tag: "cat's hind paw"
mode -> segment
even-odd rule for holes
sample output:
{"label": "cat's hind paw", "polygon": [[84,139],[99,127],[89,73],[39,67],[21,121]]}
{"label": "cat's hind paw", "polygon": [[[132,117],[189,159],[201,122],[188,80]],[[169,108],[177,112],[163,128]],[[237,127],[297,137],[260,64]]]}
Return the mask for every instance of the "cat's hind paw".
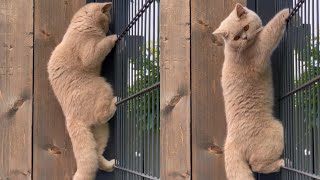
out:
{"label": "cat's hind paw", "polygon": [[99,167],[100,169],[105,171],[108,172],[113,172],[115,167],[115,159],[113,159],[109,161],[103,158],[103,159],[100,160]]}
{"label": "cat's hind paw", "polygon": [[284,159],[281,159],[279,162],[279,166],[281,167],[285,167],[285,163]]}
{"label": "cat's hind paw", "polygon": [[120,101],[120,98],[116,96],[113,98],[113,103],[115,103],[116,104],[119,99]]}

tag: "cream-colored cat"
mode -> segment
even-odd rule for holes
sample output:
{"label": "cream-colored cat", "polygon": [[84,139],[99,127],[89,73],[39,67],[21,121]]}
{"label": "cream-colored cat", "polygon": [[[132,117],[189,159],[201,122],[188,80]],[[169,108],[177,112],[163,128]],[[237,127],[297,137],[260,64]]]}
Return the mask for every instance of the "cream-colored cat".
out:
{"label": "cream-colored cat", "polygon": [[259,17],[252,11],[237,3],[235,8],[227,18],[221,23],[219,28],[213,32],[215,44],[223,44],[219,41],[221,36],[225,45],[224,50],[225,58],[222,73],[222,84],[227,122],[227,135],[224,149],[226,173],[229,180],[254,180],[252,171],[263,173],[269,173],[279,171],[280,167],[284,165],[284,161],[280,157],[284,148],[283,131],[283,126],[273,115],[273,99],[272,72],[270,58],[273,51],[276,47],[283,36],[289,11],[288,9],[283,10],[276,15],[265,27],[262,27],[262,23]]}
{"label": "cream-colored cat", "polygon": [[106,36],[111,20],[110,10],[113,4],[109,3],[91,3],[80,9],[74,16],[61,43],[54,50],[48,64],[49,79],[55,94],[61,106],[66,119],[66,124],[72,143],[77,166],[77,170],[73,178],[75,180],[93,180],[98,168],[107,171],[112,171],[114,167],[114,160],[108,161],[102,155],[107,143],[109,135],[108,125],[106,123],[114,114],[116,110],[116,98],[114,97],[112,88],[103,78],[99,76],[102,62],[107,54],[111,51],[115,44],[117,37],[116,35]]}

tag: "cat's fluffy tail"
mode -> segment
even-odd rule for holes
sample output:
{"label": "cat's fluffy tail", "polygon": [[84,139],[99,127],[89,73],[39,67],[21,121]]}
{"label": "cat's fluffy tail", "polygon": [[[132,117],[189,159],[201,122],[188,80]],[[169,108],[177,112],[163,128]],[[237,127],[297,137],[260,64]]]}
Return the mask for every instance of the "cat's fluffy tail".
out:
{"label": "cat's fluffy tail", "polygon": [[251,170],[247,161],[243,158],[243,154],[240,153],[238,149],[228,147],[224,149],[225,159],[225,165],[227,177],[228,180],[254,180],[253,174]]}
{"label": "cat's fluffy tail", "polygon": [[73,178],[73,180],[92,180],[95,178],[97,169],[98,169],[98,157],[96,147],[97,149],[96,141],[95,141],[93,133],[91,132],[91,128],[86,125],[85,124],[73,119],[67,119],[67,128],[72,142],[73,150],[77,165],[77,170]]}

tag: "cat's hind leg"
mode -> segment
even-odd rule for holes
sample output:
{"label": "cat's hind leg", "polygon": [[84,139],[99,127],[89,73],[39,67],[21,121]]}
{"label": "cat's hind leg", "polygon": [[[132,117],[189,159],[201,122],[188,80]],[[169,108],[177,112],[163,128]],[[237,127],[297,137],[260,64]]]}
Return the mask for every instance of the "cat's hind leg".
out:
{"label": "cat's hind leg", "polygon": [[226,175],[228,180],[254,180],[253,174],[250,168],[248,163],[245,158],[238,145],[233,142],[231,144],[228,139],[227,137],[224,151],[225,159],[225,163]]}
{"label": "cat's hind leg", "polygon": [[280,158],[283,151],[284,146],[283,139],[283,128],[281,123],[277,120],[269,121],[269,125],[265,127],[264,131],[262,131],[259,135],[255,136],[255,141],[252,141],[257,145],[251,146],[253,147],[252,152],[253,152],[249,158],[249,163],[253,171],[267,174],[274,172],[278,172],[284,164],[284,160]]}
{"label": "cat's hind leg", "polygon": [[73,180],[94,180],[98,166],[98,158],[97,151],[96,149],[97,145],[92,132],[90,126],[77,119],[68,118],[66,119],[67,129],[72,143],[74,155],[76,160],[77,168],[77,170],[73,178]]}
{"label": "cat's hind leg", "polygon": [[110,103],[109,113],[110,111],[109,116],[106,117],[107,121],[108,121],[113,117],[115,113],[117,108],[116,109],[117,97],[114,97],[111,104]]}
{"label": "cat's hind leg", "polygon": [[266,174],[280,171],[280,168],[284,166],[284,161],[283,159],[279,159],[275,161],[274,161],[270,163],[271,162],[253,162],[251,165],[252,171]]}
{"label": "cat's hind leg", "polygon": [[113,98],[111,101],[106,98],[104,99],[106,100],[101,99],[101,102],[97,103],[97,109],[95,114],[97,115],[97,118],[100,124],[103,124],[107,122],[113,117],[115,113],[117,108],[116,105],[117,99],[118,98],[114,97]]}
{"label": "cat's hind leg", "polygon": [[115,160],[113,159],[109,161],[107,160],[103,157],[103,153],[108,142],[109,136],[109,128],[108,124],[100,124],[102,125],[97,125],[93,127],[94,138],[96,139],[97,145],[97,150],[99,161],[99,169],[109,172],[111,172],[114,170]]}

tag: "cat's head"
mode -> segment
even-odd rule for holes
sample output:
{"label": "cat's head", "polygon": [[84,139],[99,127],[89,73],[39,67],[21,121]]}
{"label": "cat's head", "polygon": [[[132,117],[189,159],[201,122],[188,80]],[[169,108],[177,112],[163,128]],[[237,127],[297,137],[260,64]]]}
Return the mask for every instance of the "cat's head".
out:
{"label": "cat's head", "polygon": [[262,29],[262,22],[258,15],[254,12],[245,7],[240,4],[236,4],[235,8],[225,20],[221,22],[220,26],[213,32],[213,42],[217,45],[223,45],[224,40],[225,45],[238,50],[244,49],[253,42],[256,36]]}
{"label": "cat's head", "polygon": [[106,33],[109,31],[109,25],[111,22],[111,14],[110,12],[112,7],[112,3],[108,2],[109,3],[90,3],[81,8],[75,15],[72,20],[71,23],[76,25],[74,26],[84,26],[84,28],[98,28],[102,30]]}

